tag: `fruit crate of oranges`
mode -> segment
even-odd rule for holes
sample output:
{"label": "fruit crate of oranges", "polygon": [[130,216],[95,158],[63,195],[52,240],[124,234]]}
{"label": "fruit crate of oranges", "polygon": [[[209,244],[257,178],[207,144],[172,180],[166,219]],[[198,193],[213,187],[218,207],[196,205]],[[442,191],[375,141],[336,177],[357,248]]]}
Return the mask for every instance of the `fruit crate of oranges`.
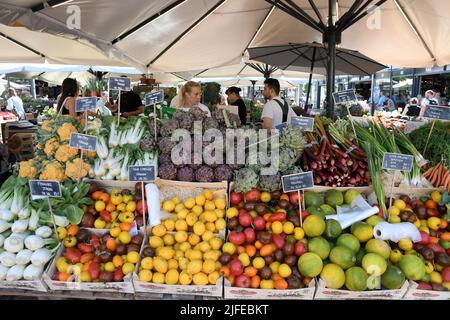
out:
{"label": "fruit crate of oranges", "polygon": [[167,188],[159,184],[160,196],[162,200],[160,223],[147,229],[148,237],[141,253],[141,261],[134,275],[133,281],[136,292],[145,293],[156,293],[222,297],[223,281],[220,273],[221,265],[219,261],[223,240],[225,236],[226,184],[206,184],[207,189],[199,188],[197,184],[187,190],[185,184],[180,193],[179,186],[171,185]]}
{"label": "fruit crate of oranges", "polygon": [[140,252],[145,236],[143,231],[138,232],[136,228],[129,231],[122,231],[117,235],[110,234],[112,230],[106,230],[84,229],[72,224],[68,228],[58,227],[58,236],[63,243],[43,277],[50,289],[58,291],[96,291],[116,293],[135,293],[132,281],[132,275],[140,259]]}

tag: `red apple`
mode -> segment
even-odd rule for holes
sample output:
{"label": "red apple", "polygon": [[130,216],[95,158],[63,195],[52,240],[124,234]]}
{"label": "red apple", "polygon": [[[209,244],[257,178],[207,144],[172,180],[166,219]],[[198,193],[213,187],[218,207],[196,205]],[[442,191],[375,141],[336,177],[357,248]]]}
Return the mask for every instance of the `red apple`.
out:
{"label": "red apple", "polygon": [[289,200],[291,204],[297,206],[299,203],[299,199],[298,192],[291,192],[289,195]]}
{"label": "red apple", "polygon": [[230,264],[230,271],[234,276],[238,276],[242,274],[243,274],[243,266],[241,261],[237,259],[234,259]]}
{"label": "red apple", "polygon": [[428,235],[429,234],[423,231],[420,231],[421,239],[421,241],[417,242],[423,245],[428,245],[430,242],[430,236]]}
{"label": "red apple", "polygon": [[441,275],[444,283],[445,282],[450,282],[450,267],[444,267],[444,268],[441,273]]}
{"label": "red apple", "polygon": [[236,245],[240,245],[244,243],[246,241],[246,237],[244,233],[243,232],[239,232],[234,231],[230,232],[229,239],[230,242]]}
{"label": "red apple", "polygon": [[306,243],[301,242],[297,242],[295,245],[294,252],[296,256],[301,256],[307,252],[307,248],[305,244]]}
{"label": "red apple", "polygon": [[250,280],[249,276],[248,276],[244,274],[240,274],[236,279],[235,283],[237,287],[244,288],[249,288],[250,286]]}
{"label": "red apple", "polygon": [[246,228],[244,231],[245,236],[246,240],[246,242],[250,244],[254,243],[256,239],[256,235],[254,230],[251,228]]}
{"label": "red apple", "polygon": [[238,193],[232,192],[230,196],[230,202],[232,205],[236,205],[240,203],[242,200],[242,194]]}
{"label": "red apple", "polygon": [[256,230],[261,231],[265,229],[266,223],[263,217],[257,217],[253,219],[253,225]]}
{"label": "red apple", "polygon": [[241,213],[243,214],[239,214],[239,224],[244,227],[248,227],[251,226],[252,222],[253,219],[251,215],[247,213]]}

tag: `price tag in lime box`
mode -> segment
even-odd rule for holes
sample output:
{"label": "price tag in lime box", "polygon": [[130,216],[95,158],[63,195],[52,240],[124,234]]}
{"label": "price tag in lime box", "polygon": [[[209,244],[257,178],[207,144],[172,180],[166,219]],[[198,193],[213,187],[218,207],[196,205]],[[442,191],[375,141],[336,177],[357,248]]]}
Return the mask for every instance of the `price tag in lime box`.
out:
{"label": "price tag in lime box", "polygon": [[95,151],[96,149],[97,137],[95,136],[88,135],[76,133],[71,133],[70,142],[69,146],[79,149],[87,151]]}
{"label": "price tag in lime box", "polygon": [[33,180],[30,180],[29,183],[30,188],[32,197],[61,197],[61,190],[60,183],[57,181],[34,180]]}
{"label": "price tag in lime box", "polygon": [[165,91],[161,90],[160,91],[149,93],[145,95],[145,98],[146,106],[163,103],[162,102],[164,101],[164,92]]}
{"label": "price tag in lime box", "polygon": [[314,127],[315,120],[314,118],[304,117],[292,117],[291,121],[291,125],[294,127],[298,127],[303,131],[308,132],[312,132]]}
{"label": "price tag in lime box", "polygon": [[117,78],[109,78],[109,90],[116,90],[127,91],[131,90],[131,78],[119,77]]}
{"label": "price tag in lime box", "polygon": [[143,181],[147,182],[154,181],[155,179],[155,175],[156,169],[155,171],[155,166],[130,166],[129,169],[129,181]]}
{"label": "price tag in lime box", "polygon": [[313,172],[311,171],[309,172],[295,174],[284,176],[282,176],[282,183],[283,191],[284,193],[302,190],[304,189],[308,189],[314,187]]}
{"label": "price tag in lime box", "polygon": [[81,112],[91,110],[95,110],[96,108],[97,102],[97,98],[95,97],[88,97],[86,98],[77,98],[76,101],[76,112]]}
{"label": "price tag in lime box", "polygon": [[450,121],[450,107],[440,106],[427,105],[426,108],[424,115],[425,118],[436,119],[448,121]]}
{"label": "price tag in lime box", "polygon": [[400,171],[411,172],[412,170],[414,158],[412,155],[408,155],[391,153],[385,153],[383,157],[382,169],[387,170],[396,170]]}

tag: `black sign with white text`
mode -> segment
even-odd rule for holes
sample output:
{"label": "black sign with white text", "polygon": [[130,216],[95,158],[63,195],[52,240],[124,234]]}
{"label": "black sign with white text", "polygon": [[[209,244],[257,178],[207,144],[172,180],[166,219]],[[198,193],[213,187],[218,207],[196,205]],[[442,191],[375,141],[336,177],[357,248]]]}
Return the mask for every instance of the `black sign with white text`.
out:
{"label": "black sign with white text", "polygon": [[304,117],[292,117],[291,121],[291,125],[294,127],[300,127],[302,131],[308,132],[312,132],[314,128],[315,119],[314,118]]}
{"label": "black sign with white text", "polygon": [[356,102],[358,101],[355,94],[354,90],[346,90],[348,91],[344,91],[333,93],[333,97],[335,102],[335,104],[343,104],[351,102]]}
{"label": "black sign with white text", "polygon": [[308,172],[296,174],[284,176],[282,178],[282,182],[283,192],[285,193],[290,192],[297,191],[314,187],[313,172],[311,171],[309,172]]}
{"label": "black sign with white text", "polygon": [[149,93],[145,96],[145,100],[146,106],[148,106],[161,103],[164,101],[164,92],[165,91],[161,90],[160,91]]}
{"label": "black sign with white text", "polygon": [[437,119],[441,120],[450,121],[450,107],[440,106],[427,105],[426,108],[424,115],[425,118]]}
{"label": "black sign with white text", "polygon": [[79,149],[87,151],[95,151],[96,149],[97,137],[89,135],[75,133],[71,133],[70,142],[69,146]]}
{"label": "black sign with white text", "polygon": [[95,110],[96,108],[97,102],[97,98],[95,97],[88,97],[86,98],[77,98],[76,101],[76,112],[82,112],[90,110]]}
{"label": "black sign with white text", "polygon": [[130,166],[129,169],[129,181],[143,181],[147,182],[154,181],[155,179],[155,175],[156,169],[155,171],[155,166]]}
{"label": "black sign with white text", "polygon": [[30,180],[29,183],[31,194],[34,197],[61,197],[61,190],[60,183],[56,181],[33,180],[32,180]]}
{"label": "black sign with white text", "polygon": [[414,157],[410,155],[399,154],[389,153],[385,153],[383,158],[382,169],[387,170],[396,170],[400,171],[411,172],[413,165]]}
{"label": "black sign with white text", "polygon": [[116,90],[127,91],[131,90],[131,80],[130,78],[120,77],[118,78],[109,78],[109,90]]}

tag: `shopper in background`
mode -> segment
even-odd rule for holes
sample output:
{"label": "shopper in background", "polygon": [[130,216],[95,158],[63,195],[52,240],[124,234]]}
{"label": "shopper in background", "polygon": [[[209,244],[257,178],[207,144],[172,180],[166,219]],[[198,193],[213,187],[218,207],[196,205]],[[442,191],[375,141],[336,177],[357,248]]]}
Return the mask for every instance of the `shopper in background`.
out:
{"label": "shopper in background", "polygon": [[435,98],[440,106],[441,104],[442,106],[442,100],[440,92],[438,92],[435,90],[434,89],[435,94]]}
{"label": "shopper in background", "polygon": [[411,98],[409,104],[406,105],[404,110],[403,112],[403,116],[416,117],[418,117],[420,113],[419,100],[416,98]]}
{"label": "shopper in background", "polygon": [[16,115],[19,119],[20,120],[25,120],[25,113],[22,100],[17,94],[15,89],[13,88],[9,88],[8,91],[10,97],[7,101],[7,105],[6,108],[9,112],[10,111]]}
{"label": "shopper in background", "polygon": [[422,102],[421,107],[420,115],[418,116],[422,117],[424,116],[426,109],[428,105],[440,105],[435,97],[435,93],[433,90],[429,90],[425,92],[425,97]]}
{"label": "shopper in background", "polygon": [[108,91],[104,91],[102,92],[101,93],[101,97],[98,99],[97,104],[96,112],[104,116],[111,116],[112,114],[110,107],[112,107],[111,103],[109,101],[109,93]]}
{"label": "shopper in background", "polygon": [[189,108],[198,107],[203,111],[206,112],[208,117],[211,117],[211,113],[208,107],[200,103],[201,99],[201,86],[199,83],[192,81],[188,81],[180,90],[179,95],[179,99],[177,107],[184,110],[188,110]]}
{"label": "shopper in background", "polygon": [[396,105],[393,99],[393,96],[387,96],[387,101],[386,103],[387,107],[387,111],[388,111],[392,112],[396,110]]}
{"label": "shopper in background", "polygon": [[266,99],[269,100],[264,106],[261,118],[263,122],[263,129],[271,130],[284,123],[290,123],[292,116],[296,115],[292,108],[288,104],[287,102],[279,97],[280,91],[280,85],[278,80],[269,78],[265,80],[264,85],[264,89],[263,94]]}
{"label": "shopper in background", "polygon": [[[121,98],[120,109],[121,115],[125,117],[136,116],[140,114],[144,113],[145,108],[142,102],[142,100],[139,94],[133,91],[133,89],[127,92],[121,93],[120,100]],[[118,107],[117,105],[117,109],[118,111]]]}
{"label": "shopper in background", "polygon": [[57,108],[58,114],[69,115],[73,117],[77,117],[76,108],[76,98],[79,94],[79,90],[77,81],[72,78],[65,78],[62,84],[62,91],[61,95],[58,100],[57,104]]}
{"label": "shopper in background", "polygon": [[381,111],[383,107],[387,105],[387,98],[384,92],[382,92],[378,102],[378,110]]}
{"label": "shopper in background", "polygon": [[246,125],[247,121],[247,109],[245,104],[243,100],[240,95],[241,90],[243,89],[239,88],[233,86],[227,89],[226,93],[230,102],[230,104],[238,107],[238,111],[240,120],[241,121],[241,125]]}

